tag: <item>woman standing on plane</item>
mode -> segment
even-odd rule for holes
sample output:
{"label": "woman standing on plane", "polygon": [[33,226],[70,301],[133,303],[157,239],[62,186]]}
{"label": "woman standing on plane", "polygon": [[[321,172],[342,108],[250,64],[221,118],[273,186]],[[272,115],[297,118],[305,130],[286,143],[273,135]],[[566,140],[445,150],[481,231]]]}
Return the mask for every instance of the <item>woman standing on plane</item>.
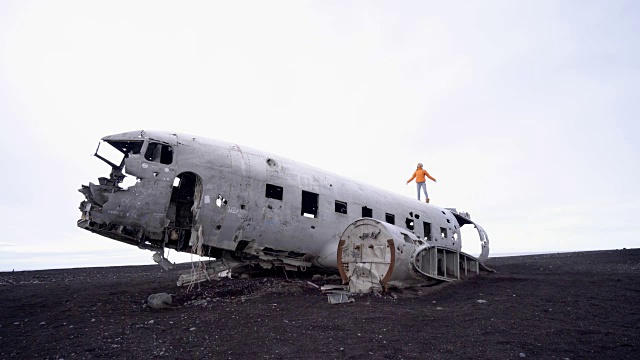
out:
{"label": "woman standing on plane", "polygon": [[417,166],[417,170],[413,174],[411,178],[406,182],[406,184],[410,183],[415,177],[417,185],[417,192],[418,200],[420,200],[420,189],[422,188],[424,192],[426,198],[426,202],[429,203],[429,199],[426,187],[426,177],[435,182],[437,182],[436,179],[431,176],[427,171],[423,169],[423,164],[418,162]]}

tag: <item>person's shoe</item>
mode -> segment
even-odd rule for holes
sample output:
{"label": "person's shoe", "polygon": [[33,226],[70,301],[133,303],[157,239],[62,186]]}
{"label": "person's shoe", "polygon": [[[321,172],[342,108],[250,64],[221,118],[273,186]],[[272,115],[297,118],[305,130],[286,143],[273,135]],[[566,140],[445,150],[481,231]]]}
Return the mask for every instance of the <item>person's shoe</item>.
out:
{"label": "person's shoe", "polygon": [[426,197],[426,203],[429,203],[430,202],[428,197],[427,199]]}

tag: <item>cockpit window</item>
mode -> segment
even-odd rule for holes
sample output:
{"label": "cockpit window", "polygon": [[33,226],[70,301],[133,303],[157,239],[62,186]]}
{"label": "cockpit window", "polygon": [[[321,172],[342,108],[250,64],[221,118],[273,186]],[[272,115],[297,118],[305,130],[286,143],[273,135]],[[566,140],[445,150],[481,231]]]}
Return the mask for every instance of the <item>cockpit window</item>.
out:
{"label": "cockpit window", "polygon": [[147,149],[145,153],[145,159],[149,161],[156,162],[163,164],[170,165],[173,161],[173,151],[171,146],[165,144],[154,142],[150,142]]}
{"label": "cockpit window", "polygon": [[110,144],[117,149],[126,155],[131,153],[132,154],[139,154],[141,150],[144,143],[143,141],[111,141]]}
{"label": "cockpit window", "polygon": [[96,151],[95,156],[106,162],[108,164],[113,167],[119,167],[123,164],[123,159],[130,154],[139,154],[144,143],[143,141],[106,141],[110,146],[101,146],[100,142]]}

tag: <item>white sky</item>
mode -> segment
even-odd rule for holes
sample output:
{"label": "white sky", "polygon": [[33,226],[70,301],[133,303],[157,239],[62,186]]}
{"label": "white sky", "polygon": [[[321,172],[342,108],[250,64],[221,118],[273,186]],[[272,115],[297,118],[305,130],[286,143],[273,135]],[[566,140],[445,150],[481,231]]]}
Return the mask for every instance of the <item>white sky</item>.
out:
{"label": "white sky", "polygon": [[0,216],[4,219],[0,244],[0,270],[151,263],[151,253],[76,228],[82,196],[76,189],[108,173],[107,166],[91,156],[100,137],[129,130],[152,129],[186,133],[228,141],[264,150],[409,196],[415,197],[415,184],[404,185],[419,160],[439,183],[427,183],[433,204],[469,211],[490,235],[492,253],[608,249],[640,246],[640,192],[637,185],[640,174],[639,115],[640,105],[640,3],[633,1],[496,1],[457,2],[425,1],[46,1],[0,1],[0,120],[4,139],[0,144],[5,175],[0,180]]}

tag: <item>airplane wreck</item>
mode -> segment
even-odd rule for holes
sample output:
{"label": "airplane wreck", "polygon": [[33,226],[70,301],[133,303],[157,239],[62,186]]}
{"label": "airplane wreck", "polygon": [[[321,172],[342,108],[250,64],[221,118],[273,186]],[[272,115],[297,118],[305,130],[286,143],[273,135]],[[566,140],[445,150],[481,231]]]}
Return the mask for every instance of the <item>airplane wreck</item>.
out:
{"label": "airplane wreck", "polygon": [[[155,252],[153,259],[165,268],[171,264],[163,257],[166,248],[216,259],[199,263],[198,269],[180,277],[178,285],[189,284],[215,277],[222,271],[240,272],[248,269],[281,267],[288,271],[338,272],[350,292],[362,293],[458,280],[487,269],[483,264],[489,253],[489,239],[483,228],[471,220],[469,214],[425,203],[271,154],[229,143],[187,135],[150,131],[134,131],[104,137],[94,155],[112,168],[108,177],[100,177],[97,184],[90,183],[79,190],[85,197],[80,206],[81,217],[77,224],[81,228],[106,237]],[[461,227],[467,225],[476,227],[481,247],[478,258],[462,252]]]}

